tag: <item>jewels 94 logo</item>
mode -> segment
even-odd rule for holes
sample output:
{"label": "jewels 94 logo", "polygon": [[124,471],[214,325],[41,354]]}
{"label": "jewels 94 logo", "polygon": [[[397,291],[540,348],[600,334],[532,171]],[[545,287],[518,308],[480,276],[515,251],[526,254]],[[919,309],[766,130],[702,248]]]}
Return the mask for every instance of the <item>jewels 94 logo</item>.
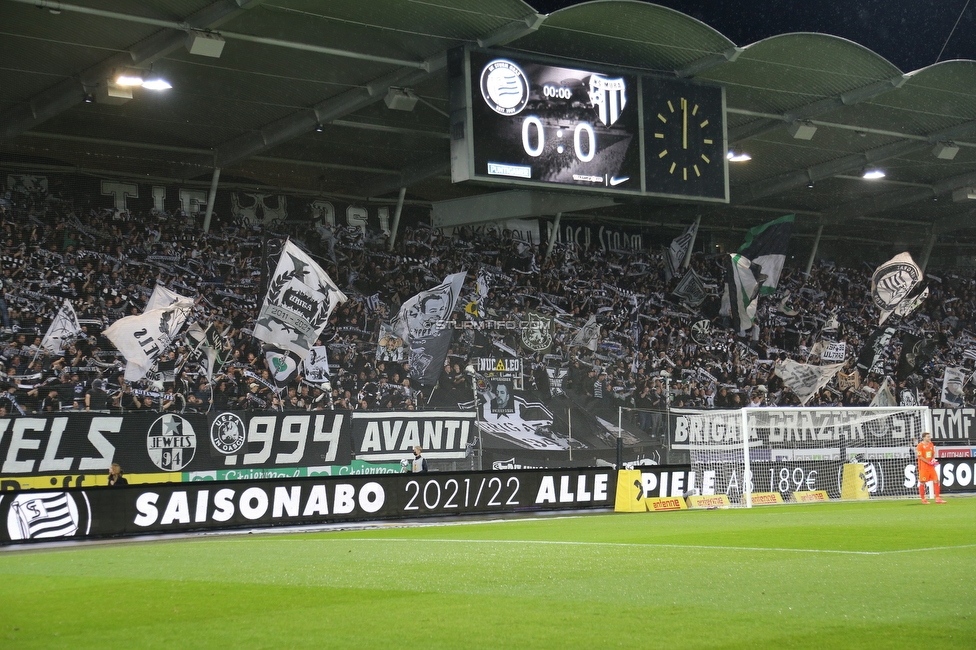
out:
{"label": "jewels 94 logo", "polygon": [[229,455],[238,453],[244,446],[246,442],[246,430],[243,420],[237,415],[233,413],[222,413],[215,418],[210,429],[210,437],[213,447],[222,454]]}
{"label": "jewels 94 logo", "polygon": [[185,467],[189,465],[194,456],[197,445],[196,435],[189,421],[176,414],[165,414],[156,420],[150,427],[147,437],[147,448],[150,458],[156,466],[164,471],[173,472],[181,471]]}

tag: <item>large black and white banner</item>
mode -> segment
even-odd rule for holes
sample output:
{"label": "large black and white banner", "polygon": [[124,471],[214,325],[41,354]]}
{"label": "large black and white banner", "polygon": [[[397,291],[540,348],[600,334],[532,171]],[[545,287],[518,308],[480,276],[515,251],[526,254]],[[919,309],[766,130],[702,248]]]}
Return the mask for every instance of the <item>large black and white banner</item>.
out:
{"label": "large black and white banner", "polygon": [[352,460],[348,412],[328,412],[320,413],[223,412],[209,415],[195,414],[128,413],[119,415],[80,413],[41,417],[0,418],[0,480],[42,476],[98,475],[107,473],[111,463],[119,463],[127,474],[174,474],[174,478],[158,477],[160,481],[181,479],[182,473],[253,467],[265,468],[346,465]]}
{"label": "large black and white banner", "polygon": [[320,477],[286,480],[236,481],[128,486],[124,488],[100,488],[0,493],[0,540],[0,544],[113,536],[170,533],[240,528],[320,524],[349,521],[378,520],[464,514],[480,514],[612,507],[615,499],[616,471],[608,468],[470,473],[400,474],[363,477]]}

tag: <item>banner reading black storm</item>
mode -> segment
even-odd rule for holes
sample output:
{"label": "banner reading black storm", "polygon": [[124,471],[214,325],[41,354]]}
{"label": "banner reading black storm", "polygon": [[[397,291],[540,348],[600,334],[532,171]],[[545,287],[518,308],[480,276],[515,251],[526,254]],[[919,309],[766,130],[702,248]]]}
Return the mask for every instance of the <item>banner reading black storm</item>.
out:
{"label": "banner reading black storm", "polygon": [[100,488],[12,492],[0,493],[0,544],[99,537],[293,525],[310,525],[337,522],[452,515],[611,507],[615,500],[616,471],[609,468],[593,469],[418,475],[403,474],[367,477],[314,477],[301,479],[138,485],[112,489]]}

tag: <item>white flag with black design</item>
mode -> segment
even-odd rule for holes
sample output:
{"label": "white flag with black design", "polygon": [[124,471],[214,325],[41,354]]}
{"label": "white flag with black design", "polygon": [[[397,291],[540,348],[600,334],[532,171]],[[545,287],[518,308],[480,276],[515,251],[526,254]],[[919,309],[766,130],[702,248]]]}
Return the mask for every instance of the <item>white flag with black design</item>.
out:
{"label": "white flag with black design", "polygon": [[673,240],[668,248],[665,252],[665,269],[669,279],[677,274],[677,270],[681,267],[689,249],[696,236],[698,227],[698,221],[696,220],[687,228],[683,234]]}
{"label": "white flag with black design", "polygon": [[326,346],[313,346],[303,363],[304,373],[304,378],[308,383],[319,384],[324,383],[329,381],[331,375]]}
{"label": "white flag with black design", "polygon": [[180,300],[192,300],[194,299],[180,295],[160,284],[156,284],[144,310],[143,313],[168,307]]}
{"label": "white flag with black design", "polygon": [[425,385],[433,385],[438,379],[453,336],[453,329],[449,324],[467,272],[463,271],[448,276],[437,286],[417,294],[404,302],[392,324],[394,330],[408,346],[409,372],[410,379]]}
{"label": "white flag with black design", "polygon": [[890,377],[886,376],[874,397],[869,405],[871,407],[893,407],[898,405],[894,390],[894,385]]}
{"label": "white flag with black design", "polygon": [[589,349],[594,352],[598,349],[600,328],[597,322],[595,315],[591,315],[586,323],[578,330],[569,344],[571,346],[584,347]]}
{"label": "white flag with black design", "polygon": [[126,317],[116,321],[103,333],[128,360],[124,376],[127,381],[136,381],[144,378],[162,352],[167,348],[176,337],[189,316],[194,304],[193,299],[182,298],[168,307],[154,310],[138,315]]}
{"label": "white flag with black design", "polygon": [[75,312],[69,300],[65,299],[62,306],[52,322],[41,343],[43,349],[53,354],[59,355],[63,353],[66,342],[73,340],[82,335],[82,330]]}
{"label": "white flag with black design", "polygon": [[945,369],[941,399],[943,406],[960,407],[964,406],[964,389],[966,382],[966,372],[961,368],[946,367]]}
{"label": "white flag with black design", "polygon": [[304,252],[289,240],[285,244],[274,273],[268,283],[268,291],[253,330],[254,337],[280,350],[291,351],[302,361],[325,327],[335,307],[348,299],[331,279],[327,273]]}
{"label": "white flag with black design", "polygon": [[784,384],[799,397],[803,405],[831,380],[836,373],[843,367],[843,363],[821,366],[817,366],[799,363],[792,360],[787,360],[776,364],[774,372],[778,376],[783,379]]}
{"label": "white flag with black design", "polygon": [[[879,324],[883,324],[891,314],[896,312],[901,304],[913,291],[922,280],[922,272],[909,253],[904,252],[897,255],[877,268],[872,277],[871,293],[874,302],[880,311]],[[919,303],[924,300],[924,296],[920,296]],[[904,311],[909,305],[902,307]]]}
{"label": "white flag with black design", "polygon": [[270,373],[276,384],[280,386],[287,383],[293,379],[297,374],[301,360],[297,358],[295,354],[289,351],[274,349],[268,349],[265,353],[267,365]]}

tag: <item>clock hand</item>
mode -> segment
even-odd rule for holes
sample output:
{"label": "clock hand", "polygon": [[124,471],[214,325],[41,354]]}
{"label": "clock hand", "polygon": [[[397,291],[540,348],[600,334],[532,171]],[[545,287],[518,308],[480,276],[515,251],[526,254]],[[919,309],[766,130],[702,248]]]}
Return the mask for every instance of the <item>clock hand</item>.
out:
{"label": "clock hand", "polygon": [[681,105],[683,116],[683,149],[688,149],[687,136],[687,99],[681,97]]}

